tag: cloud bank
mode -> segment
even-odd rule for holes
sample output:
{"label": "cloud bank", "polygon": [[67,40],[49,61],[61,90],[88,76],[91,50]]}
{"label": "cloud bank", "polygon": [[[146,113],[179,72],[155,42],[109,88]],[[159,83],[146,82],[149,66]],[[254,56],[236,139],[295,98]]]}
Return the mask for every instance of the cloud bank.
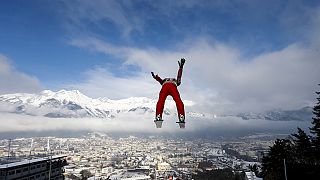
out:
{"label": "cloud bank", "polygon": [[7,120],[0,128],[0,133],[19,132],[32,132],[65,131],[75,132],[78,131],[97,131],[109,133],[129,133],[162,134],[185,134],[189,136],[198,135],[204,135],[208,136],[212,135],[219,136],[230,136],[245,135],[259,133],[282,133],[289,134],[294,131],[297,126],[306,129],[310,124],[310,122],[304,121],[278,121],[256,120],[247,120],[245,121],[239,118],[231,117],[224,117],[212,119],[204,119],[200,118],[194,119],[188,119],[186,125],[186,129],[179,129],[178,125],[175,122],[176,116],[164,116],[165,120],[162,129],[156,129],[153,120],[153,116],[148,117],[144,115],[133,115],[129,113],[113,119],[78,118],[76,119],[68,118],[66,119],[62,118],[52,119],[43,117],[35,116],[21,115],[5,113],[1,113],[1,116]]}

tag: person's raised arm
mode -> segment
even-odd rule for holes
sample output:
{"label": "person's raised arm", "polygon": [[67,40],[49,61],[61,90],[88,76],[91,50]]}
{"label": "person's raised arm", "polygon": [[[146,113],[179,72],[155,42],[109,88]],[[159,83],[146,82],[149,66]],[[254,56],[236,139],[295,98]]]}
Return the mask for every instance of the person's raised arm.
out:
{"label": "person's raised arm", "polygon": [[151,72],[153,78],[158,81],[162,86],[163,82],[163,78],[162,80],[158,75],[159,74],[155,75],[153,74],[155,73]]}
{"label": "person's raised arm", "polygon": [[183,59],[182,57],[180,61],[178,61],[179,67],[178,73],[177,76],[177,85],[178,87],[181,83],[181,80],[183,68],[185,61],[184,57]]}

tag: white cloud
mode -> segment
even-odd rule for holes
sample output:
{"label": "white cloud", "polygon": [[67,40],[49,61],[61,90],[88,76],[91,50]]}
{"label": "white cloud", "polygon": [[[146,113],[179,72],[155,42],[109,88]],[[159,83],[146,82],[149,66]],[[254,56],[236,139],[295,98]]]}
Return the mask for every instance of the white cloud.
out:
{"label": "white cloud", "polygon": [[230,117],[210,119],[188,119],[186,123],[186,129],[180,129],[178,125],[175,122],[176,116],[164,116],[165,120],[161,129],[156,129],[154,124],[152,115],[149,116],[141,115],[124,114],[116,118],[112,119],[77,118],[76,119],[70,118],[65,119],[63,118],[57,118],[55,119],[37,116],[20,115],[5,113],[1,113],[0,125],[0,133],[15,132],[35,132],[58,131],[99,131],[109,133],[117,132],[120,133],[135,133],[170,134],[186,133],[190,136],[197,134],[210,135],[219,135],[230,136],[240,134],[245,135],[259,133],[290,133],[298,126],[304,129],[311,123],[308,121],[278,121],[256,120],[247,120],[245,121],[239,118]]}
{"label": "white cloud", "polygon": [[10,93],[23,92],[38,92],[41,88],[40,84],[37,78],[26,74],[19,71],[15,69],[15,68],[11,63],[10,65],[10,60],[5,56],[0,54],[0,94]]}

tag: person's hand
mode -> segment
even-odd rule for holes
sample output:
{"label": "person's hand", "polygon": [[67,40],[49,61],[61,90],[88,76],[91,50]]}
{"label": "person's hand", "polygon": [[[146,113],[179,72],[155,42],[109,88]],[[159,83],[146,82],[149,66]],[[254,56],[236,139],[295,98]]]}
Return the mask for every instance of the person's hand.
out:
{"label": "person's hand", "polygon": [[183,68],[185,61],[184,57],[183,59],[182,57],[180,61],[178,61],[178,63],[180,68]]}
{"label": "person's hand", "polygon": [[157,78],[156,77],[152,71],[151,73],[153,78]]}

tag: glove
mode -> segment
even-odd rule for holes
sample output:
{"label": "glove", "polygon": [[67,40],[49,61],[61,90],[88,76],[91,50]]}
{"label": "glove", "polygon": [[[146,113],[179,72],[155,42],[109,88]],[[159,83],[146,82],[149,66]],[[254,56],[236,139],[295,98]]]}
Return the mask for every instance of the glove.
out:
{"label": "glove", "polygon": [[183,59],[182,57],[180,61],[178,61],[178,63],[180,68],[183,68],[185,61],[184,57]]}
{"label": "glove", "polygon": [[156,77],[152,71],[151,73],[153,78],[156,79]]}

